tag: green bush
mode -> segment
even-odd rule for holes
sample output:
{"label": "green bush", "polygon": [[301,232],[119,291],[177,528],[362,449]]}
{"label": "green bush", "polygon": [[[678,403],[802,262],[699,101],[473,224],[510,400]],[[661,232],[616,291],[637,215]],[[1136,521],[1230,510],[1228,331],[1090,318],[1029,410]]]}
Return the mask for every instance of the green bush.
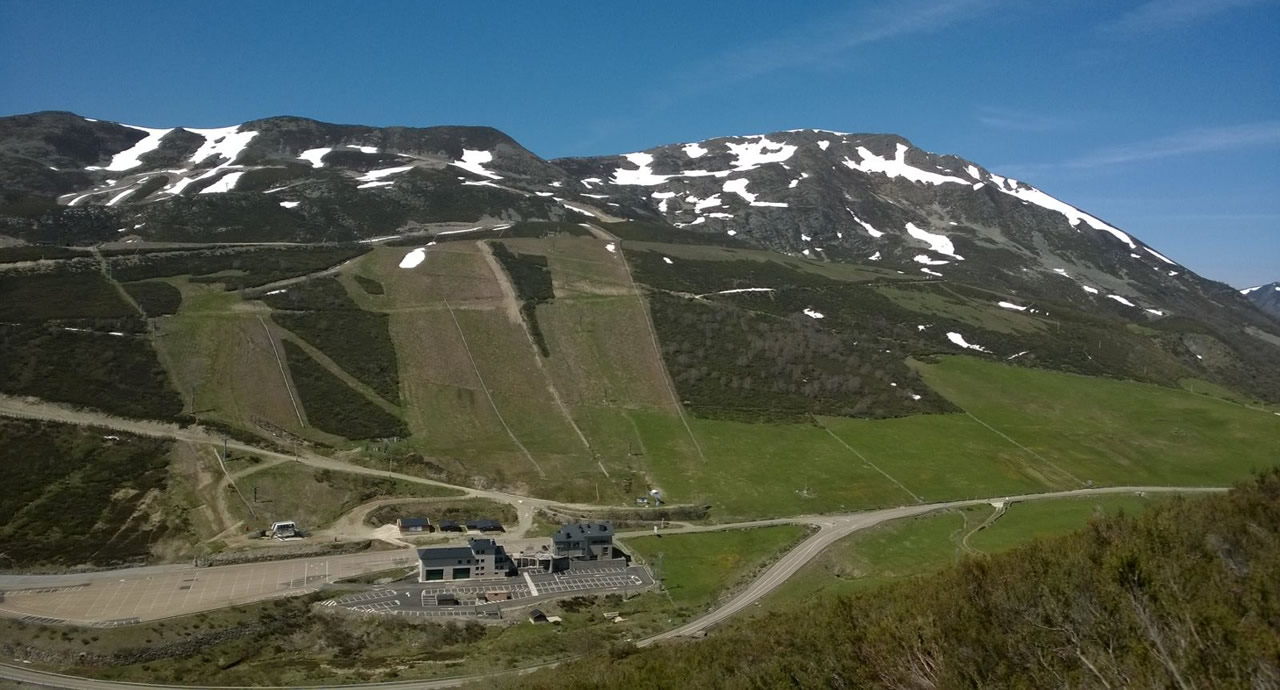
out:
{"label": "green bush", "polygon": [[263,296],[262,300],[277,311],[272,316],[273,320],[323,352],[352,376],[369,386],[379,395],[391,402],[399,402],[398,362],[389,329],[389,318],[386,314],[362,310],[351,298],[343,284],[337,278],[323,277],[290,286],[283,292]]}
{"label": "green bush", "polygon": [[547,343],[538,323],[536,309],[538,304],[551,301],[554,297],[553,282],[546,257],[513,253],[502,243],[498,242],[492,244],[493,253],[510,277],[518,297],[521,301],[520,310],[542,357],[550,357],[550,352]]}
{"label": "green bush", "polygon": [[149,543],[182,526],[182,516],[157,516],[146,509],[147,491],[164,490],[168,477],[168,452],[172,442],[110,430],[0,417],[0,486],[0,568],[87,564],[103,566],[147,560]]}
{"label": "green bush", "polygon": [[350,439],[385,438],[407,436],[408,432],[402,421],[363,397],[325,369],[296,344],[286,340],[283,343],[290,372],[309,421],[315,427],[325,432]]}
{"label": "green bush", "polygon": [[149,282],[127,283],[122,286],[148,317],[153,317],[177,313],[181,305],[182,299],[181,291],[168,283],[157,281],[147,281]]}

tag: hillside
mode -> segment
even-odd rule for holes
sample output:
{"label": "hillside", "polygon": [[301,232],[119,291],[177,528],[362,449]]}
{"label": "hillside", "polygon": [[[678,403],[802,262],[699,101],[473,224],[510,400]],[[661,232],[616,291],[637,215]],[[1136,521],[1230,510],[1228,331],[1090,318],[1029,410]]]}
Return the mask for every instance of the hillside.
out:
{"label": "hillside", "polygon": [[262,446],[307,452],[454,484],[572,502],[627,506],[654,487],[679,504],[709,505],[714,520],[850,511],[919,502],[1108,485],[1222,486],[1274,463],[1280,384],[1280,326],[1231,288],[1198,277],[1119,228],[964,160],[924,153],[900,137],[803,130],[663,147],[618,157],[545,161],[493,128],[372,128],[275,117],[221,129],[147,129],[56,112],[0,118],[0,157],[5,161],[0,226],[0,392],[122,417],[193,424]]}
{"label": "hillside", "polygon": [[1106,517],[1067,537],[1036,542],[1005,554],[969,559],[937,575],[885,586],[836,600],[799,604],[780,615],[757,616],[711,633],[705,640],[638,649],[623,643],[602,654],[504,681],[510,688],[695,687],[1271,687],[1280,676],[1280,611],[1275,573],[1280,566],[1280,474],[1272,471],[1223,495],[1158,503],[1137,517]]}

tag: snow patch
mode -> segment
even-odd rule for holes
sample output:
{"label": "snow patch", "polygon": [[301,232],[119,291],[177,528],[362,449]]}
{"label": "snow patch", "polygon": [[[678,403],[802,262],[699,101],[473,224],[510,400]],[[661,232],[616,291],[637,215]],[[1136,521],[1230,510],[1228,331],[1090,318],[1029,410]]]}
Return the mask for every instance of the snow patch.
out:
{"label": "snow patch", "polygon": [[283,201],[278,203],[282,208],[291,209],[296,207],[301,203],[298,201]]}
{"label": "snow patch", "polygon": [[399,263],[399,267],[403,269],[411,269],[416,267],[422,263],[425,259],[426,251],[424,247],[420,247],[412,250],[405,255]]}
{"label": "snow patch", "polygon": [[877,251],[867,259],[873,261],[879,261],[881,258],[881,252]]}
{"label": "snow patch", "polygon": [[673,261],[668,257],[663,256],[663,262],[669,265],[673,264]]}
{"label": "snow patch", "polygon": [[84,169],[88,170],[125,171],[141,165],[140,157],[158,148],[164,136],[171,132],[174,128],[158,129],[148,128],[129,125],[122,125],[133,129],[146,132],[146,135],[131,147],[114,155],[109,163],[105,166],[89,166]]}
{"label": "snow patch", "polygon": [[[671,176],[654,174],[649,167],[653,161],[652,154],[640,152],[625,154],[623,157],[638,168],[634,170],[628,170],[620,167],[615,170],[611,178],[613,184],[650,186],[660,184],[666,181]],[[586,185],[587,180],[582,180]]]}
{"label": "snow patch", "polygon": [[878,156],[861,145],[856,149],[862,160],[857,162],[847,158],[842,162],[846,167],[866,173],[877,173],[892,177],[900,177],[915,182],[933,185],[948,183],[971,184],[968,180],[936,173],[919,169],[906,164],[905,157],[909,147],[900,143],[896,145],[895,157],[891,159]]}
{"label": "snow patch", "polygon": [[299,154],[298,158],[309,162],[313,168],[320,168],[324,166],[323,157],[333,150],[331,147],[324,147],[320,148],[314,148],[306,150]]}
{"label": "snow patch", "polygon": [[791,158],[798,148],[793,145],[771,141],[763,136],[757,136],[754,140],[741,143],[726,142],[726,146],[735,157],[734,171],[741,171],[752,170],[770,163],[780,163]]}
{"label": "snow patch", "polygon": [[683,149],[684,153],[690,158],[698,158],[706,154],[707,150],[698,143],[691,143],[684,146]]}
{"label": "snow patch", "polygon": [[943,277],[943,275],[926,267],[927,268],[921,268],[921,272],[930,275],[937,277]]}
{"label": "snow patch", "polygon": [[379,147],[369,146],[357,145],[351,147],[354,148],[365,154],[374,154],[379,153]]}
{"label": "snow patch", "polygon": [[969,343],[965,340],[963,335],[957,332],[948,332],[946,336],[950,342],[962,348],[975,350],[982,352],[991,352],[982,346]]}
{"label": "snow patch", "polygon": [[1006,309],[1014,310],[1019,311],[1025,311],[1029,308],[1005,301],[1001,301],[997,303],[999,307]]}
{"label": "snow patch", "polygon": [[204,137],[205,141],[199,149],[188,158],[191,163],[199,163],[213,156],[225,158],[223,165],[232,164],[248,144],[258,135],[258,131],[239,131],[240,125],[230,127],[206,129],[199,129],[183,128]]}
{"label": "snow patch", "polygon": [[1122,296],[1112,294],[1105,296],[1108,298],[1130,307],[1136,307],[1136,305],[1127,299]]}
{"label": "snow patch", "polygon": [[803,311],[804,314],[814,319],[821,319],[825,318],[824,314],[810,308],[805,308]]}
{"label": "snow patch", "polygon": [[1088,293],[1093,294],[1100,294],[1099,290],[1091,286],[1087,285],[1081,285],[1082,289]]}
{"label": "snow patch", "polygon": [[200,194],[224,193],[233,190],[240,178],[245,173],[242,171],[237,171],[226,174],[213,184],[201,190]]}
{"label": "snow patch", "polygon": [[738,195],[750,204],[755,201],[756,195],[746,191],[749,181],[746,177],[741,179],[728,180],[723,183],[722,190],[726,193],[733,193]]}
{"label": "snow patch", "polygon": [[357,181],[364,182],[372,182],[379,181],[386,177],[406,172],[416,166],[412,165],[372,170],[357,178]]}
{"label": "snow patch", "polygon": [[912,259],[916,262],[931,266],[942,265],[950,264],[950,261],[944,260],[937,260],[933,259],[927,255],[921,254],[922,255],[917,255]]}
{"label": "snow patch", "polygon": [[1144,246],[1143,249],[1157,258],[1161,260],[1170,265],[1179,265],[1173,261],[1161,254],[1157,252],[1149,247]]}
{"label": "snow patch", "polygon": [[500,176],[486,169],[483,164],[491,162],[493,158],[493,154],[489,151],[463,149],[463,154],[461,159],[452,163],[455,166],[481,176],[493,179],[502,179]]}
{"label": "snow patch", "polygon": [[611,253],[616,253],[617,249],[615,243],[610,242],[605,245],[606,250]]}
{"label": "snow patch", "polygon": [[822,151],[827,150],[831,142],[828,140],[821,140],[816,143]]}
{"label": "snow patch", "polygon": [[874,238],[878,238],[884,235],[885,233],[876,229],[866,222],[861,219],[850,209],[846,207],[846,209],[858,224],[859,224]]}
{"label": "snow patch", "polygon": [[1157,316],[1164,316],[1165,314],[1163,311],[1151,308],[1146,308],[1145,311]]}
{"label": "snow patch", "polygon": [[950,256],[958,260],[963,260],[963,258],[955,253],[955,248],[951,241],[946,235],[931,233],[917,227],[912,223],[906,223],[906,229],[909,235],[930,245],[931,250],[938,253]]}

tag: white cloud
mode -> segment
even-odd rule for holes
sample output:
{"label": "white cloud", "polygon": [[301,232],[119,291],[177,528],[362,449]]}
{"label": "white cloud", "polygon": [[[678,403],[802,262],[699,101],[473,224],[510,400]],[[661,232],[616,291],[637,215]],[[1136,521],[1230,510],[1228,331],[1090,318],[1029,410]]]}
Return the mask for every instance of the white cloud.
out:
{"label": "white cloud", "polygon": [[976,118],[979,123],[989,127],[1005,130],[1031,132],[1043,132],[1061,129],[1071,125],[1071,121],[1067,117],[1039,114],[998,107],[981,107],[977,109]]}
{"label": "white cloud", "polygon": [[1274,4],[1275,0],[1151,0],[1122,15],[1115,20],[1104,24],[1100,27],[1106,33],[1129,34],[1149,33],[1177,28],[1209,17],[1236,9],[1264,5]]}
{"label": "white cloud", "polygon": [[1280,144],[1280,121],[1265,121],[1238,125],[1192,129],[1161,137],[1118,146],[1100,149],[1068,161],[1064,167],[1089,169],[1114,166],[1143,161],[1184,155],[1217,152],[1249,147],[1270,146]]}

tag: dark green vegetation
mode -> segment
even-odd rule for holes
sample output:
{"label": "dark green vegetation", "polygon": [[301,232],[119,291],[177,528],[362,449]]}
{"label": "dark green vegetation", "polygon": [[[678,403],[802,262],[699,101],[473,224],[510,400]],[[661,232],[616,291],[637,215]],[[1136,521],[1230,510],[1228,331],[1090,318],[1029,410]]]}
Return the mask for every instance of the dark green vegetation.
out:
{"label": "dark green vegetation", "polygon": [[0,274],[0,391],[15,395],[30,395],[56,401],[93,407],[124,416],[170,418],[182,412],[182,406],[145,335],[145,326],[138,314],[97,270],[62,270],[53,272]]}
{"label": "dark green vegetation", "polygon": [[171,284],[161,281],[145,281],[124,284],[123,287],[147,317],[155,317],[177,313],[182,301],[181,292]]}
{"label": "dark green vegetation", "polygon": [[395,523],[397,519],[404,517],[429,517],[435,525],[441,520],[449,520],[460,521],[485,518],[498,520],[507,528],[514,527],[518,519],[515,509],[509,504],[499,503],[485,499],[462,499],[427,503],[423,502],[406,502],[382,506],[373,510],[366,516],[365,523],[371,526],[378,526]]}
{"label": "dark green vegetation", "polygon": [[378,395],[391,402],[399,402],[399,380],[396,354],[390,337],[387,314],[362,310],[350,296],[337,278],[321,277],[290,286],[283,292],[265,295],[262,299],[275,310],[271,319],[291,331],[321,351],[354,377],[372,388]]}
{"label": "dark green vegetation", "polygon": [[401,420],[374,404],[352,389],[314,360],[299,346],[287,340],[283,344],[291,375],[310,423],[325,432],[351,439],[383,438],[407,435],[407,430]]}
{"label": "dark green vegetation", "polygon": [[103,566],[145,561],[150,555],[149,546],[169,534],[181,534],[186,528],[184,511],[170,507],[165,511],[160,495],[168,481],[169,441],[95,428],[0,417],[0,506],[0,568],[88,564]]}
{"label": "dark green vegetation", "polygon": [[370,248],[362,245],[324,245],[313,247],[267,247],[203,250],[176,252],[170,251],[110,257],[109,264],[112,275],[120,281],[129,282],[169,276],[194,275],[193,282],[221,283],[228,290],[250,288],[323,270],[365,253]]}
{"label": "dark green vegetation", "polygon": [[868,417],[884,417],[954,409],[920,382],[898,355],[869,343],[863,344],[854,337],[818,327],[809,316],[778,317],[725,304],[703,302],[656,293],[649,301],[667,367],[688,408],[700,416],[747,421],[801,421],[811,414]]}
{"label": "dark green vegetation", "polygon": [[1267,687],[1280,675],[1280,554],[1280,472],[1272,471],[1224,496],[1170,499],[1135,517],[1106,517],[1069,536],[1037,542],[996,557],[969,559],[937,575],[820,603],[795,606],[784,615],[738,622],[697,644],[674,644],[639,650],[623,645],[581,661],[504,682],[512,688],[689,687]]}
{"label": "dark green vegetation", "polygon": [[89,270],[30,273],[0,272],[0,321],[34,321],[76,319],[119,319],[138,316],[136,311],[122,299],[108,281],[97,270]]}
{"label": "dark green vegetation", "polygon": [[381,295],[385,294],[385,289],[381,282],[355,273],[353,277],[355,281],[367,294],[374,295]]}
{"label": "dark green vegetation", "polygon": [[537,305],[554,299],[553,285],[547,258],[543,256],[513,253],[501,242],[492,243],[492,251],[510,277],[521,305],[520,310],[542,357],[550,357],[550,352],[537,318]]}
{"label": "dark green vegetation", "polygon": [[35,245],[33,246],[22,246],[0,247],[0,263],[76,258],[91,256],[87,250],[67,247],[44,245]]}

